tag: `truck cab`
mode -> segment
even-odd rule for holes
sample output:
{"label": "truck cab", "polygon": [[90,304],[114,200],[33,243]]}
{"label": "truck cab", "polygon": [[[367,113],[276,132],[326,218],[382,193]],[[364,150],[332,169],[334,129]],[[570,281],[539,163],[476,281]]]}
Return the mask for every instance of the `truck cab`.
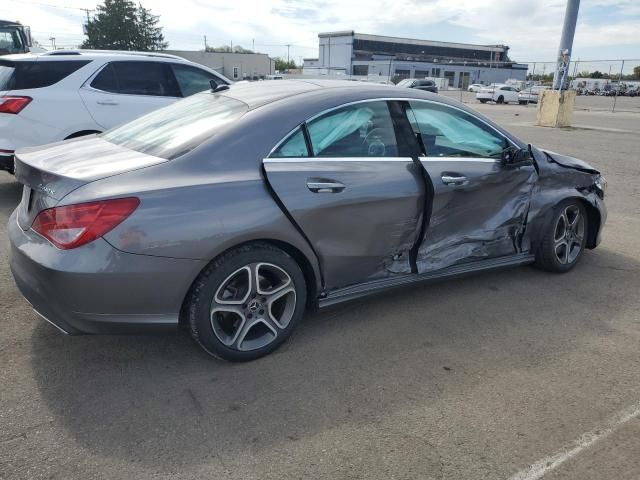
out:
{"label": "truck cab", "polygon": [[32,44],[30,28],[17,22],[2,20],[0,20],[0,55],[5,55],[23,53],[29,52]]}

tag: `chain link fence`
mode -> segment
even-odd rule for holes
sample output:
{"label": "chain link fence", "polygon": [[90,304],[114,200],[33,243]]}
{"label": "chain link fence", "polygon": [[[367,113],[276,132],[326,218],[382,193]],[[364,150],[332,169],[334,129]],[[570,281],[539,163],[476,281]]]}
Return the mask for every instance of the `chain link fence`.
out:
{"label": "chain link fence", "polygon": [[[577,59],[570,62],[568,70],[568,85],[570,89],[575,90],[578,97],[591,97],[590,102],[578,100],[576,104],[579,109],[581,104],[590,105],[589,109],[617,111],[640,111],[640,59],[588,60]],[[537,85],[551,87],[556,66],[556,62],[527,62],[528,68],[525,86]]]}

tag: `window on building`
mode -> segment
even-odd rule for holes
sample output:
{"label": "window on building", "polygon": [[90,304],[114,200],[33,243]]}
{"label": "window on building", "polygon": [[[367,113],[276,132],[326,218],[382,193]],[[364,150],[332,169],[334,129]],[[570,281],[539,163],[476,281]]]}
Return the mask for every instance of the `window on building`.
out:
{"label": "window on building", "polygon": [[368,70],[369,66],[367,65],[353,65],[353,75],[368,75]]}
{"label": "window on building", "polygon": [[314,155],[320,157],[393,157],[398,155],[398,151],[392,119],[386,102],[382,101],[361,103],[332,111],[308,124],[308,128]]}
{"label": "window on building", "polygon": [[239,77],[239,67],[235,66],[233,68],[233,77],[234,79],[238,79]]}
{"label": "window on building", "polygon": [[395,71],[395,75],[396,75],[402,79],[405,79],[410,77],[410,70],[400,69],[396,69]]}

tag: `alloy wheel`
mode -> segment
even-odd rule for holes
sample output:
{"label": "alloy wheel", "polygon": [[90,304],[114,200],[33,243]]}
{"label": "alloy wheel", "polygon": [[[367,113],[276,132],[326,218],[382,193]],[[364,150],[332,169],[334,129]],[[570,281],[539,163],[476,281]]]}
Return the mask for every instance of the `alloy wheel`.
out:
{"label": "alloy wheel", "polygon": [[578,206],[574,205],[570,205],[565,207],[556,222],[554,233],[554,250],[557,260],[564,265],[573,263],[580,254],[583,247],[583,243],[585,226],[585,221]]}
{"label": "alloy wheel", "polygon": [[261,348],[273,342],[288,326],[294,315],[296,303],[296,290],[290,275],[283,269],[271,263],[251,263],[236,270],[225,279],[217,290],[211,303],[210,318],[213,331],[217,338],[227,347],[240,351],[248,351]]}

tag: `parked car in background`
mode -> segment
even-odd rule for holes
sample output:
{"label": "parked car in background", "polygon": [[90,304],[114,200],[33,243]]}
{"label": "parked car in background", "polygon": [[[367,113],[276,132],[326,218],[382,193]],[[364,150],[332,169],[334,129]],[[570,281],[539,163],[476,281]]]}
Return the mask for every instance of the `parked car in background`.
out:
{"label": "parked car in background", "polygon": [[521,104],[534,103],[538,104],[538,99],[542,91],[549,89],[549,87],[545,86],[532,86],[520,91],[518,94],[518,102]]}
{"label": "parked car in background", "polygon": [[480,91],[480,89],[484,87],[484,85],[476,83],[474,84],[469,85],[467,90],[470,92],[476,92]]}
{"label": "parked car in background", "polygon": [[[39,314],[67,333],[108,333],[185,326],[208,353],[232,361],[251,360],[273,351],[288,338],[308,308],[323,307],[415,283],[533,262],[549,272],[567,272],[577,264],[586,248],[596,248],[606,218],[604,178],[584,161],[530,146],[475,111],[454,100],[415,89],[333,80],[285,80],[242,84],[197,94],[106,133],[16,153],[16,178],[23,186],[22,200],[8,223],[11,268],[19,289]],[[580,272],[566,282],[580,282]]]}
{"label": "parked car in background", "polygon": [[21,148],[41,145],[104,131],[180,99],[210,88],[212,80],[217,84],[231,84],[230,80],[212,70],[176,56],[157,53],[77,50],[59,50],[40,54],[11,55],[0,58],[0,169],[12,171],[14,151]]}
{"label": "parked car in background", "polygon": [[434,93],[438,93],[438,88],[433,80],[419,79],[405,79],[400,81],[397,85],[398,87],[411,88],[430,92]]}
{"label": "parked car in background", "polygon": [[494,101],[498,104],[513,102],[518,102],[518,90],[514,87],[503,84],[497,84],[481,88],[476,94],[476,99],[483,103],[490,101]]}

